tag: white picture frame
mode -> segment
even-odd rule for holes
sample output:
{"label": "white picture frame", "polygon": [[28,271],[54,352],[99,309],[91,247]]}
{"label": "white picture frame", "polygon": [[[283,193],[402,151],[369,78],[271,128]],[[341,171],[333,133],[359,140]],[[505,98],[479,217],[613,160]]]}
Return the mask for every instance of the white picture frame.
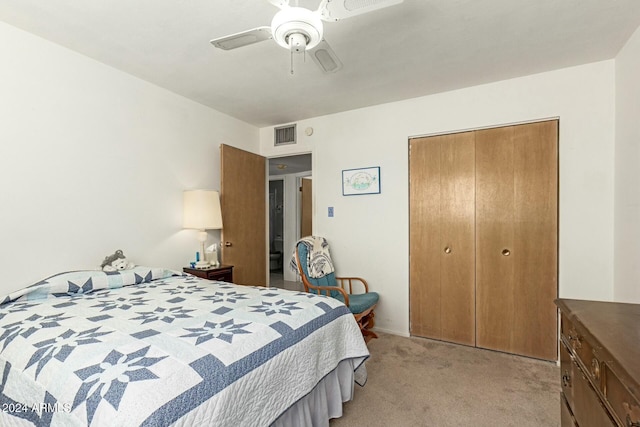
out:
{"label": "white picture frame", "polygon": [[342,188],[343,196],[374,194],[381,194],[380,175],[380,167],[367,167],[363,168],[347,169],[342,171]]}

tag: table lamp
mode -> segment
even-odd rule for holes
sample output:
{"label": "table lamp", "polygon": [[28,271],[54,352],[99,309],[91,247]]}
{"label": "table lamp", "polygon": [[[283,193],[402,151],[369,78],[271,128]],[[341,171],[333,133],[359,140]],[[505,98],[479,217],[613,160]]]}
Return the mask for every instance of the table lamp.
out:
{"label": "table lamp", "polygon": [[205,259],[205,243],[207,238],[207,234],[206,230],[215,229],[222,229],[222,219],[219,195],[218,191],[206,190],[186,190],[183,196],[184,205],[183,216],[183,228],[200,230],[198,237],[202,247],[200,258],[196,263],[196,268],[206,268],[210,265]]}

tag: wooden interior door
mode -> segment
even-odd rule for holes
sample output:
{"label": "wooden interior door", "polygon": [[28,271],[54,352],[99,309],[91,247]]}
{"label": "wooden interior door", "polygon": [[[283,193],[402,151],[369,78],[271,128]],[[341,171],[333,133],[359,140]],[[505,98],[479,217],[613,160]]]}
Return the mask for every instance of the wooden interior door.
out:
{"label": "wooden interior door", "polygon": [[474,236],[475,186],[475,160],[473,131],[457,134],[411,139],[410,144],[410,326],[411,334],[470,345],[475,345],[475,240]]}
{"label": "wooden interior door", "polygon": [[233,274],[235,283],[240,284],[265,286],[267,282],[267,272],[266,197],[266,158],[234,147],[221,144],[221,190],[220,195],[223,220],[222,239],[222,263],[234,266]]}
{"label": "wooden interior door", "polygon": [[557,311],[553,302],[557,295],[557,198],[558,194],[557,141],[558,121],[543,122],[476,131],[476,278],[477,346],[517,354],[549,360],[557,360]]}
{"label": "wooden interior door", "polygon": [[300,238],[312,235],[312,182],[311,178],[302,178],[300,190],[301,192],[301,211]]}

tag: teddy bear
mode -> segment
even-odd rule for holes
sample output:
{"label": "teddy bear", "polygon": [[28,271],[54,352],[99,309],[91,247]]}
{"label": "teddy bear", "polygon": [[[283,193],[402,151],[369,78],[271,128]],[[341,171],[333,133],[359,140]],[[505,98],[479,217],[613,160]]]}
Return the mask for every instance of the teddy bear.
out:
{"label": "teddy bear", "polygon": [[106,256],[101,265],[101,269],[106,272],[110,272],[129,269],[135,267],[135,264],[128,261],[124,255],[122,250],[117,250],[114,254]]}

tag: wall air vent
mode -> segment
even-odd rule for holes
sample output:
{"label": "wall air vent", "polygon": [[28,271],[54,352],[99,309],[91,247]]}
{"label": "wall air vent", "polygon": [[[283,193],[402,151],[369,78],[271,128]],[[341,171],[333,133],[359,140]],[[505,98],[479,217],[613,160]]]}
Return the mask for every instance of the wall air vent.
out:
{"label": "wall air vent", "polygon": [[287,145],[296,143],[296,124],[292,125],[288,125],[274,128],[274,146]]}

